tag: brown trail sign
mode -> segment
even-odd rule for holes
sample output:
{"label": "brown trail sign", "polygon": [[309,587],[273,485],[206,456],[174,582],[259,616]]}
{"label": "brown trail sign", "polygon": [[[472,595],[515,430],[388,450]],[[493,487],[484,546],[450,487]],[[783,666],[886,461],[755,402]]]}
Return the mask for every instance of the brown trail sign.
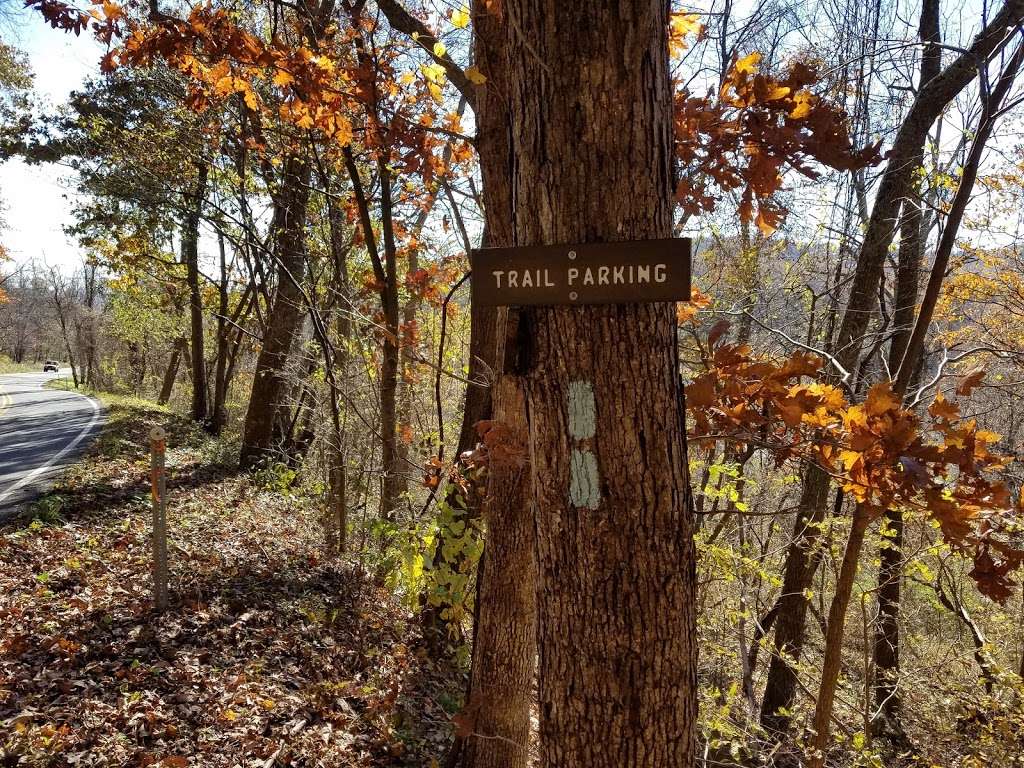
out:
{"label": "brown trail sign", "polygon": [[690,299],[691,241],[687,238],[527,247],[475,249],[471,252],[472,284],[472,301],[476,306],[606,304],[686,301]]}

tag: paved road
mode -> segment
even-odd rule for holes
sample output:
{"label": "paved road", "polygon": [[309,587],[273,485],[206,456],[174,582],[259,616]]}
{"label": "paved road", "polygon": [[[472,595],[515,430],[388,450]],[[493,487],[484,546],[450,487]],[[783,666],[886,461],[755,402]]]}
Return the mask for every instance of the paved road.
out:
{"label": "paved road", "polygon": [[49,381],[69,375],[63,371],[59,374],[22,374],[0,375],[0,521],[46,489],[62,469],[78,457],[98,431],[103,421],[103,414],[98,402],[75,392],[42,388]]}

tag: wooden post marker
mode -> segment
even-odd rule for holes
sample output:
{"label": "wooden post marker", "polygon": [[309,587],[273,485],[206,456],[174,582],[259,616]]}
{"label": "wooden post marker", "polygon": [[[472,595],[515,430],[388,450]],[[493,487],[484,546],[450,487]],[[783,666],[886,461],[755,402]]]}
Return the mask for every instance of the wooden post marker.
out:
{"label": "wooden post marker", "polygon": [[153,522],[153,576],[154,604],[157,611],[165,611],[168,604],[167,522],[166,524],[166,482],[165,465],[166,431],[158,425],[149,432],[151,456],[151,487]]}

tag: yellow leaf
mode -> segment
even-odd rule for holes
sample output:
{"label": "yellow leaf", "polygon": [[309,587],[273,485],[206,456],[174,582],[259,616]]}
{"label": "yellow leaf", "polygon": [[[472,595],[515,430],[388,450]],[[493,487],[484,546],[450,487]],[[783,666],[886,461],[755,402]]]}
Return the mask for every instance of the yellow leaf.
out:
{"label": "yellow leaf", "polygon": [[421,64],[420,69],[428,81],[440,83],[443,83],[445,78],[445,71],[444,67],[436,63],[429,64]]}
{"label": "yellow leaf", "polygon": [[803,119],[811,114],[814,101],[814,96],[805,89],[796,93],[793,99],[795,105],[788,115],[791,119]]}
{"label": "yellow leaf", "polygon": [[689,39],[691,35],[700,39],[703,34],[704,30],[697,15],[684,13],[673,13],[670,18],[669,41],[670,55],[678,56],[689,47]]}
{"label": "yellow leaf", "polygon": [[761,54],[756,51],[738,60],[734,66],[735,72],[750,74],[756,72],[759,63],[761,59]]}
{"label": "yellow leaf", "polygon": [[1003,438],[1001,434],[986,430],[979,430],[975,436],[977,441],[980,442],[992,444],[997,442]]}
{"label": "yellow leaf", "polygon": [[214,84],[214,92],[220,96],[224,96],[233,92],[234,88],[234,78],[229,74],[216,80]]}
{"label": "yellow leaf", "polygon": [[433,53],[436,57],[440,58],[446,55],[446,46],[438,40],[433,46]]}
{"label": "yellow leaf", "polygon": [[470,20],[469,9],[464,3],[460,8],[452,13],[451,20],[454,27],[462,29],[468,26]]}
{"label": "yellow leaf", "polygon": [[116,2],[102,2],[103,14],[108,21],[112,21],[123,16],[122,8]]}
{"label": "yellow leaf", "polygon": [[862,454],[856,451],[848,450],[841,450],[839,456],[840,460],[848,470],[852,469],[858,462],[862,461]]}
{"label": "yellow leaf", "polygon": [[284,70],[278,70],[273,77],[273,83],[278,86],[283,88],[294,82],[294,77],[288,72]]}
{"label": "yellow leaf", "polygon": [[246,88],[244,92],[244,99],[245,103],[250,110],[254,112],[258,110],[258,101],[255,92],[248,88]]}
{"label": "yellow leaf", "polygon": [[335,129],[332,137],[342,146],[346,146],[350,144],[353,138],[353,134],[351,122],[339,115],[336,119]]}
{"label": "yellow leaf", "polygon": [[868,393],[865,403],[865,409],[868,415],[873,416],[877,416],[900,407],[901,403],[900,399],[896,397],[892,390],[890,382],[879,382],[872,386]]}
{"label": "yellow leaf", "polygon": [[476,85],[483,85],[487,80],[486,76],[479,70],[477,66],[473,65],[466,69],[465,73],[470,82]]}
{"label": "yellow leaf", "polygon": [[226,720],[230,722],[235,721],[239,716],[239,714],[233,710],[227,709],[222,713],[222,717]]}

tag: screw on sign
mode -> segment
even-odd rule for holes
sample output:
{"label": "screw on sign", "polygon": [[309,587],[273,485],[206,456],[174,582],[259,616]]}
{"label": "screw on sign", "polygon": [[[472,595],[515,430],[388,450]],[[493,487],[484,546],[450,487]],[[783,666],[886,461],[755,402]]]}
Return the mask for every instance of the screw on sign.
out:
{"label": "screw on sign", "polygon": [[167,525],[166,518],[166,480],[165,465],[166,433],[164,429],[158,426],[150,430],[151,470],[151,486],[153,521],[153,568],[154,602],[155,608],[159,611],[166,610],[168,603]]}

